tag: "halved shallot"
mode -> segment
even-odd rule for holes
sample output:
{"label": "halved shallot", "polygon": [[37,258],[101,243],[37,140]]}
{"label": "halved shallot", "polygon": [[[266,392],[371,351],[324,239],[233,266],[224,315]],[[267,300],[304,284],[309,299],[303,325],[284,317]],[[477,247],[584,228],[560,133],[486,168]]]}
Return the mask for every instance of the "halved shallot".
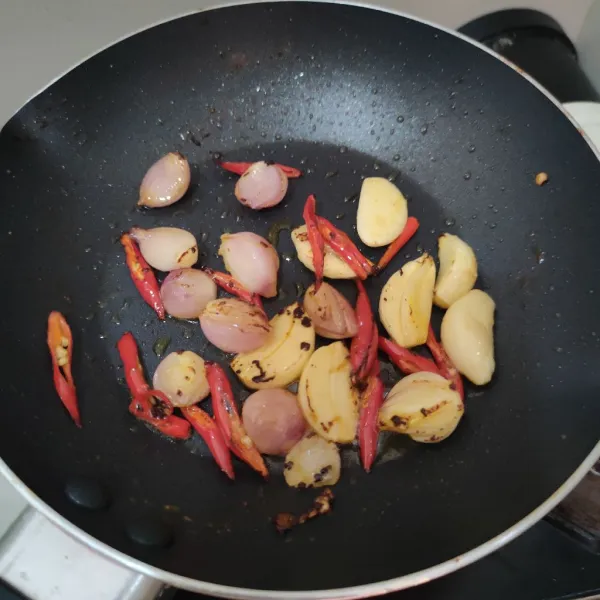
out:
{"label": "halved shallot", "polygon": [[261,453],[272,455],[285,455],[303,436],[307,428],[305,419],[294,394],[284,389],[276,388],[260,390],[250,395],[243,404],[242,417],[244,428]]}
{"label": "halved shallot", "polygon": [[183,407],[195,404],[206,398],[210,392],[205,370],[204,360],[198,355],[190,351],[172,352],[161,361],[156,370],[153,377],[153,387],[166,395],[174,406]]}
{"label": "halved shallot", "polygon": [[185,195],[190,183],[190,168],[188,162],[184,156],[178,152],[170,152],[161,158],[150,167],[143,179],[140,188],[138,205],[152,208],[165,207],[175,203]]}
{"label": "halved shallot", "polygon": [[330,339],[341,339],[353,337],[358,333],[358,325],[354,309],[343,295],[330,284],[323,282],[317,292],[315,292],[315,284],[311,285],[307,290],[304,297],[304,309],[312,320],[317,334]]}
{"label": "halved shallot", "polygon": [[276,250],[267,240],[252,232],[240,232],[232,234],[225,234],[221,236],[221,244],[218,252],[223,258],[226,268],[236,280],[242,284],[248,291],[270,298],[277,295],[277,277],[280,261]]}
{"label": "halved shallot", "polygon": [[241,203],[255,210],[259,210],[277,205],[284,197],[287,191],[288,185],[288,179],[284,172],[275,164],[267,164],[264,160],[251,165],[247,171],[243,173],[237,182],[235,188],[235,196]]}
{"label": "halved shallot", "polygon": [[222,298],[208,303],[200,317],[200,323],[203,333],[210,342],[225,353],[239,353],[250,352],[262,346],[267,340],[270,328],[266,315],[256,307],[235,298]]}
{"label": "halved shallot", "polygon": [[143,257],[152,267],[160,271],[169,271],[193,266],[198,261],[198,247],[195,237],[188,231],[172,227],[158,227],[150,229],[133,228],[129,233],[138,244]]}
{"label": "halved shallot", "polygon": [[189,268],[172,270],[162,283],[160,290],[160,295],[167,313],[177,318],[184,319],[194,319],[198,318],[208,303],[217,298],[217,287],[210,276],[200,270]]}
{"label": "halved shallot", "polygon": [[338,447],[335,443],[326,440],[311,431],[289,451],[285,459],[284,468],[284,476],[288,486],[301,488],[326,486],[336,484],[340,477],[341,465],[341,460]]}

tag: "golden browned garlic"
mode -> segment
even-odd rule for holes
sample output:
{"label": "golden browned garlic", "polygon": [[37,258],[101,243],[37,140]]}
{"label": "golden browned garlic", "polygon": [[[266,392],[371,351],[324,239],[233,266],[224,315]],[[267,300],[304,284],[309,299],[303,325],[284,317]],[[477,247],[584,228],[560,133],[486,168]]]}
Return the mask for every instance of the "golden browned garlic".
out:
{"label": "golden browned garlic", "polygon": [[408,348],[426,343],[427,335],[431,313],[436,270],[434,261],[430,255],[426,253],[417,259],[407,263],[398,271],[392,275],[385,285],[381,293],[379,305],[380,320],[394,341],[401,346]]}
{"label": "golden browned garlic", "polygon": [[451,388],[451,383],[440,375],[427,372],[418,372],[404,378],[392,388],[380,410],[379,417],[380,429],[409,435],[416,442],[432,443],[441,441],[449,436],[456,428],[464,412],[464,406],[459,394]]}
{"label": "golden browned garlic", "polygon": [[458,370],[476,385],[484,385],[490,381],[495,369],[493,334],[495,303],[489,295],[480,290],[472,290],[451,305],[445,314],[441,326],[441,341],[448,355]]}
{"label": "golden browned garlic", "polygon": [[349,353],[343,342],[334,342],[315,351],[303,370],[298,387],[298,398],[300,406],[308,423],[319,435],[331,441],[342,443],[354,441],[358,419],[358,394],[351,381],[351,367]]}
{"label": "golden browned garlic", "polygon": [[475,255],[471,247],[457,236],[445,232],[438,238],[438,254],[440,266],[434,292],[434,303],[441,308],[447,308],[472,289],[477,278],[477,263]]}

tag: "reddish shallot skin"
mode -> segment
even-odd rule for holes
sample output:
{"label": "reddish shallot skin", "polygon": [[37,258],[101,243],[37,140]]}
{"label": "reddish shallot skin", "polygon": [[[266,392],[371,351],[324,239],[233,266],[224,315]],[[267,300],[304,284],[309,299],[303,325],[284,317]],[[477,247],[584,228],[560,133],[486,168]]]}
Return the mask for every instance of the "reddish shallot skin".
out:
{"label": "reddish shallot skin", "polygon": [[242,416],[244,428],[261,453],[272,455],[285,455],[303,436],[307,428],[306,422],[294,394],[284,389],[264,389],[256,392],[249,396],[243,405]]}
{"label": "reddish shallot skin", "polygon": [[238,180],[235,187],[235,196],[241,203],[250,208],[256,210],[260,210],[274,206],[280,203],[286,194],[288,187],[288,179],[284,172],[275,164],[267,164],[264,160],[251,165],[250,167]]}
{"label": "reddish shallot skin", "polygon": [[247,231],[231,234],[225,234],[221,236],[221,243],[218,253],[222,256],[227,269],[235,279],[251,292],[269,298],[277,296],[277,275],[280,263],[278,254],[274,247],[262,237],[252,232]]}
{"label": "reddish shallot skin", "polygon": [[147,172],[142,181],[140,188],[138,205],[153,208],[165,207],[173,204],[182,198],[189,187],[191,174],[189,164],[185,157],[178,152],[170,152],[153,164]]}
{"label": "reddish shallot skin", "polygon": [[241,353],[250,352],[259,348],[266,342],[270,329],[270,325],[264,312],[256,307],[235,298],[222,298],[208,303],[200,318],[200,323],[202,330],[208,341],[224,352],[231,353]]}
{"label": "reddish shallot skin", "polygon": [[160,295],[166,312],[174,317],[182,319],[195,319],[199,317],[208,303],[217,298],[217,286],[209,275],[197,269],[187,268],[172,271],[167,275],[160,288]]}

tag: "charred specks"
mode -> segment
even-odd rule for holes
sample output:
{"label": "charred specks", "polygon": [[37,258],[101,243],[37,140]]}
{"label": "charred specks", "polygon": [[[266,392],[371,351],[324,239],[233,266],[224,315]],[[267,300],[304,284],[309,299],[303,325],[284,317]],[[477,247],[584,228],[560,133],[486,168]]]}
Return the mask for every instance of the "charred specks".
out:
{"label": "charred specks", "polygon": [[275,376],[269,377],[266,376],[266,373],[261,364],[259,360],[253,360],[252,363],[258,370],[259,374],[251,378],[254,383],[267,382],[273,380]]}
{"label": "charred specks", "polygon": [[315,473],[313,477],[313,479],[315,483],[319,483],[323,481],[324,477],[321,473]]}
{"label": "charred specks", "polygon": [[408,423],[406,419],[397,415],[393,415],[391,418],[391,421],[394,426],[398,427],[402,426],[406,426]]}
{"label": "charred specks", "polygon": [[301,325],[305,327],[310,327],[312,324],[312,322],[310,318],[306,316],[304,316],[301,321]]}
{"label": "charred specks", "polygon": [[306,435],[306,439],[310,439],[316,436],[317,434],[313,431],[312,431]]}
{"label": "charred specks", "polygon": [[330,465],[326,465],[320,470],[320,474],[323,476],[327,474],[332,470],[332,466]]}
{"label": "charred specks", "polygon": [[277,315],[282,315],[286,312],[285,309],[286,308],[284,308],[280,309],[277,313]]}
{"label": "charred specks", "polygon": [[301,306],[297,306],[294,310],[293,313],[293,317],[297,319],[300,319],[304,317],[304,311],[302,307]]}
{"label": "charred specks", "polygon": [[283,533],[291,529],[298,524],[298,520],[296,516],[290,513],[280,513],[275,516],[274,523],[276,528],[279,533]]}
{"label": "charred specks", "polygon": [[179,397],[183,395],[183,393],[181,389],[178,389],[176,392],[177,396],[179,396]]}
{"label": "charred specks", "polygon": [[195,254],[198,252],[197,246],[192,246],[192,247],[183,252],[179,257],[177,262],[180,263],[188,253]]}
{"label": "charred specks", "polygon": [[266,160],[264,161],[266,165],[270,166],[275,164],[276,163],[272,160]]}
{"label": "charred specks", "polygon": [[152,401],[152,406],[150,412],[153,418],[159,419],[163,419],[167,417],[169,413],[166,403],[161,400],[154,398]]}
{"label": "charred specks", "polygon": [[301,350],[308,351],[309,351],[311,347],[310,343],[303,341],[305,342],[301,342],[300,346]]}
{"label": "charred specks", "polygon": [[283,466],[284,470],[290,470],[292,469],[294,464],[293,461],[286,461]]}
{"label": "charred specks", "polygon": [[306,489],[308,487],[306,483],[302,482],[299,482],[297,486],[298,489]]}
{"label": "charred specks", "polygon": [[297,525],[301,525],[311,519],[331,512],[334,498],[333,492],[327,487],[314,501],[312,509],[304,513],[298,517],[290,513],[280,513],[275,517],[274,522],[278,532],[283,533]]}
{"label": "charred specks", "polygon": [[330,422],[326,423],[322,422],[320,422],[320,425],[323,430],[327,433],[328,433],[331,427]]}
{"label": "charred specks", "polygon": [[387,297],[383,297],[383,301],[386,302],[388,301]]}
{"label": "charred specks", "polygon": [[237,369],[236,371],[235,369],[235,373],[239,375],[242,372],[241,369]]}

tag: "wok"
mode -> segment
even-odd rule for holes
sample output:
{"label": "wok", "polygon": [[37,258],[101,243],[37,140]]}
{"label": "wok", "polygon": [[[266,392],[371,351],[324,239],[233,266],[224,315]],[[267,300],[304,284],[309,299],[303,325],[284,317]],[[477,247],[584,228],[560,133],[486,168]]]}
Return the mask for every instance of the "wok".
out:
{"label": "wok", "polygon": [[[468,564],[518,535],[560,501],[599,455],[600,273],[600,167],[592,149],[555,102],[541,88],[490,52],[458,35],[406,17],[352,5],[290,2],[231,6],[187,16],[144,31],[99,53],[38,94],[7,123],[0,134],[0,198],[3,346],[0,387],[4,410],[0,425],[0,457],[25,496],[70,533],[115,558],[174,585],[209,594],[234,597],[352,597],[378,594],[414,585]],[[423,249],[435,252],[438,233],[455,232],[475,248],[480,267],[479,286],[497,301],[496,338],[497,372],[486,388],[467,387],[466,416],[455,434],[442,444],[417,444],[402,436],[386,438],[372,474],[364,474],[352,450],[344,451],[344,467],[333,513],[280,537],[270,522],[276,512],[306,510],[315,492],[287,489],[274,461],[269,485],[238,464],[235,484],[225,480],[198,436],[185,443],[169,443],[131,417],[115,342],[128,329],[137,337],[149,373],[159,363],[151,348],[158,338],[170,336],[170,350],[188,348],[225,365],[224,356],[206,343],[197,324],[171,320],[161,324],[137,295],[126,268],[117,236],[132,226],[179,225],[197,234],[204,264],[221,268],[215,253],[223,230],[252,230],[264,235],[274,222],[300,223],[303,201],[314,192],[321,212],[352,235],[361,176],[390,176],[409,199],[409,212],[422,221],[419,233],[386,271],[388,275]],[[271,159],[305,169],[281,205],[261,213],[248,210],[233,198],[234,179],[214,166],[214,157],[223,154],[229,160]],[[53,308],[66,314],[74,333],[74,366],[84,427],[76,429],[53,390],[45,337],[46,317]],[[169,208],[145,212],[134,209],[138,184],[149,165],[170,150],[180,150],[192,163],[192,188],[184,200]],[[270,314],[289,303],[313,277],[297,260],[282,260],[279,298],[266,303]],[[111,499],[105,509],[87,511],[69,500],[64,487],[80,476],[99,483]],[[126,531],[138,519],[166,525],[171,543],[156,546],[137,543]],[[294,254],[288,232],[282,232],[278,248],[283,257]],[[369,291],[374,302],[387,276],[371,280]],[[538,172],[549,174],[546,186],[534,184]],[[351,283],[339,287],[353,299]]]}

